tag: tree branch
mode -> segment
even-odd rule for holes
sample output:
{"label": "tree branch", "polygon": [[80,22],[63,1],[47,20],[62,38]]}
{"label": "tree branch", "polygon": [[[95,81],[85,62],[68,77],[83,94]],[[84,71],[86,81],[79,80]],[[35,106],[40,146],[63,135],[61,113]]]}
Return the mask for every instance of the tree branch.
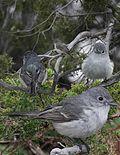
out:
{"label": "tree branch", "polygon": [[106,48],[109,53],[110,39],[111,41],[112,32],[114,24],[114,22],[109,24],[106,36],[105,41],[106,39]]}
{"label": "tree branch", "polygon": [[27,93],[29,91],[25,88],[11,85],[6,83],[1,80],[0,81],[0,87],[2,87],[9,90],[18,90],[23,91]]}
{"label": "tree branch", "polygon": [[108,14],[112,14],[113,13],[109,10],[110,11],[97,12],[87,12],[74,15],[70,15],[64,14],[63,13],[58,11],[59,14],[63,16],[70,17],[77,17],[84,16],[88,15],[86,16],[91,15],[101,15],[106,14],[104,15]]}
{"label": "tree branch", "polygon": [[[52,16],[58,12],[60,10],[62,10],[71,4],[74,0],[69,1],[67,4],[66,4],[60,8],[58,8],[52,12],[50,14],[44,21],[35,26],[30,29],[25,30],[21,30],[12,32],[5,31],[3,31],[11,34],[22,33],[26,33],[30,32],[44,24],[47,23],[47,22],[51,17]],[[34,35],[38,33],[40,31],[36,31],[36,33],[34,33]]]}
{"label": "tree branch", "polygon": [[31,140],[29,140],[27,144],[29,148],[34,155],[45,155],[45,154],[41,149],[39,146],[34,146]]}
{"label": "tree branch", "polygon": [[68,45],[67,43],[67,47],[70,51],[78,42],[80,42],[81,39],[85,39],[85,37],[89,37],[94,38],[100,35],[102,35],[106,33],[106,29],[103,30],[97,33],[95,33],[88,31],[84,31],[78,34],[73,41],[71,41]]}

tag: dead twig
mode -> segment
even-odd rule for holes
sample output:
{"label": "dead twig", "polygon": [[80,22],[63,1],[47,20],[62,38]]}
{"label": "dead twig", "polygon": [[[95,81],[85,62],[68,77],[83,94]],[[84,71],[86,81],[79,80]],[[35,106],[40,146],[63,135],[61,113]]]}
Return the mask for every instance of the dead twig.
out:
{"label": "dead twig", "polygon": [[106,33],[106,29],[103,30],[99,32],[95,33],[88,31],[84,31],[78,34],[73,41],[71,41],[68,45],[67,43],[67,47],[70,51],[73,47],[74,49],[74,47],[78,42],[79,44],[79,40],[80,40],[87,37],[90,38],[94,38],[100,36],[98,35],[102,35]]}
{"label": "dead twig", "polygon": [[112,35],[113,25],[114,27],[114,22],[109,24],[106,36],[105,41],[106,39],[106,48],[109,53],[109,48]]}
{"label": "dead twig", "polygon": [[30,149],[33,154],[38,155],[45,155],[45,154],[41,149],[39,146],[34,146],[31,140],[30,139],[27,143],[28,148]]}
{"label": "dead twig", "polygon": [[58,11],[58,12],[61,16],[72,17],[78,17],[82,16],[95,15],[102,15],[106,14],[104,15],[108,14],[112,14],[112,12],[110,11],[96,12],[89,12],[81,13],[73,15],[71,15],[63,14],[63,13]]}
{"label": "dead twig", "polygon": [[23,91],[27,93],[28,91],[26,88],[15,86],[8,84],[7,83],[2,81],[1,79],[0,81],[0,87],[2,87],[9,90],[15,90],[19,91],[17,90]]}

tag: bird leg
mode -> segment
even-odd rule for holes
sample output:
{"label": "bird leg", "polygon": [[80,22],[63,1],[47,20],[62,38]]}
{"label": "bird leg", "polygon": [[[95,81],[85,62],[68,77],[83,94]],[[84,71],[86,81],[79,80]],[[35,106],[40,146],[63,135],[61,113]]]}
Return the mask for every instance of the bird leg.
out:
{"label": "bird leg", "polygon": [[[81,143],[86,147],[87,152],[85,152],[89,154],[90,150],[90,146],[85,142],[81,139],[80,138]],[[81,147],[82,146],[78,144],[78,145],[82,151]]]}

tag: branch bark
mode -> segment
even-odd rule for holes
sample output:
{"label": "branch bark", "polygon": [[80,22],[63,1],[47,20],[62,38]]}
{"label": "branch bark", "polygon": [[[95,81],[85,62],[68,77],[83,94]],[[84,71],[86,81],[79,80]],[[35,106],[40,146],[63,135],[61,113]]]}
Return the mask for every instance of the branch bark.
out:
{"label": "branch bark", "polygon": [[0,81],[0,87],[2,87],[9,90],[18,90],[22,91],[27,92],[27,89],[22,87],[15,86],[8,84],[7,83],[2,81],[1,79]]}
{"label": "branch bark", "polygon": [[73,41],[71,41],[68,45],[67,43],[67,47],[70,51],[78,42],[80,42],[82,38],[83,40],[87,37],[88,39],[88,37],[93,38],[98,37],[96,36],[102,35],[106,33],[106,29],[103,30],[97,33],[93,33],[89,31],[84,31],[78,34]]}
{"label": "branch bark", "polygon": [[112,23],[110,23],[108,27],[108,28],[105,40],[106,40],[106,48],[109,53],[109,48],[112,34],[113,26],[114,26],[114,22]]}

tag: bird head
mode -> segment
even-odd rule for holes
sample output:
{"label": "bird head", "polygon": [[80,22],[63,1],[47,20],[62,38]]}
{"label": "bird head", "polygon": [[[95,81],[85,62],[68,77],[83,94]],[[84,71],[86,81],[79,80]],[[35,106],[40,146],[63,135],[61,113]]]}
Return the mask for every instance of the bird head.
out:
{"label": "bird head", "polygon": [[88,92],[91,97],[92,97],[93,101],[91,102],[92,106],[99,106],[97,107],[106,106],[117,106],[117,103],[114,102],[112,98],[112,97],[107,90],[108,89],[103,88],[105,87],[98,86],[100,87],[95,87],[90,89]]}
{"label": "bird head", "polygon": [[93,48],[93,51],[94,53],[103,55],[107,53],[107,50],[105,44],[101,42],[98,42],[97,44],[96,42]]}

